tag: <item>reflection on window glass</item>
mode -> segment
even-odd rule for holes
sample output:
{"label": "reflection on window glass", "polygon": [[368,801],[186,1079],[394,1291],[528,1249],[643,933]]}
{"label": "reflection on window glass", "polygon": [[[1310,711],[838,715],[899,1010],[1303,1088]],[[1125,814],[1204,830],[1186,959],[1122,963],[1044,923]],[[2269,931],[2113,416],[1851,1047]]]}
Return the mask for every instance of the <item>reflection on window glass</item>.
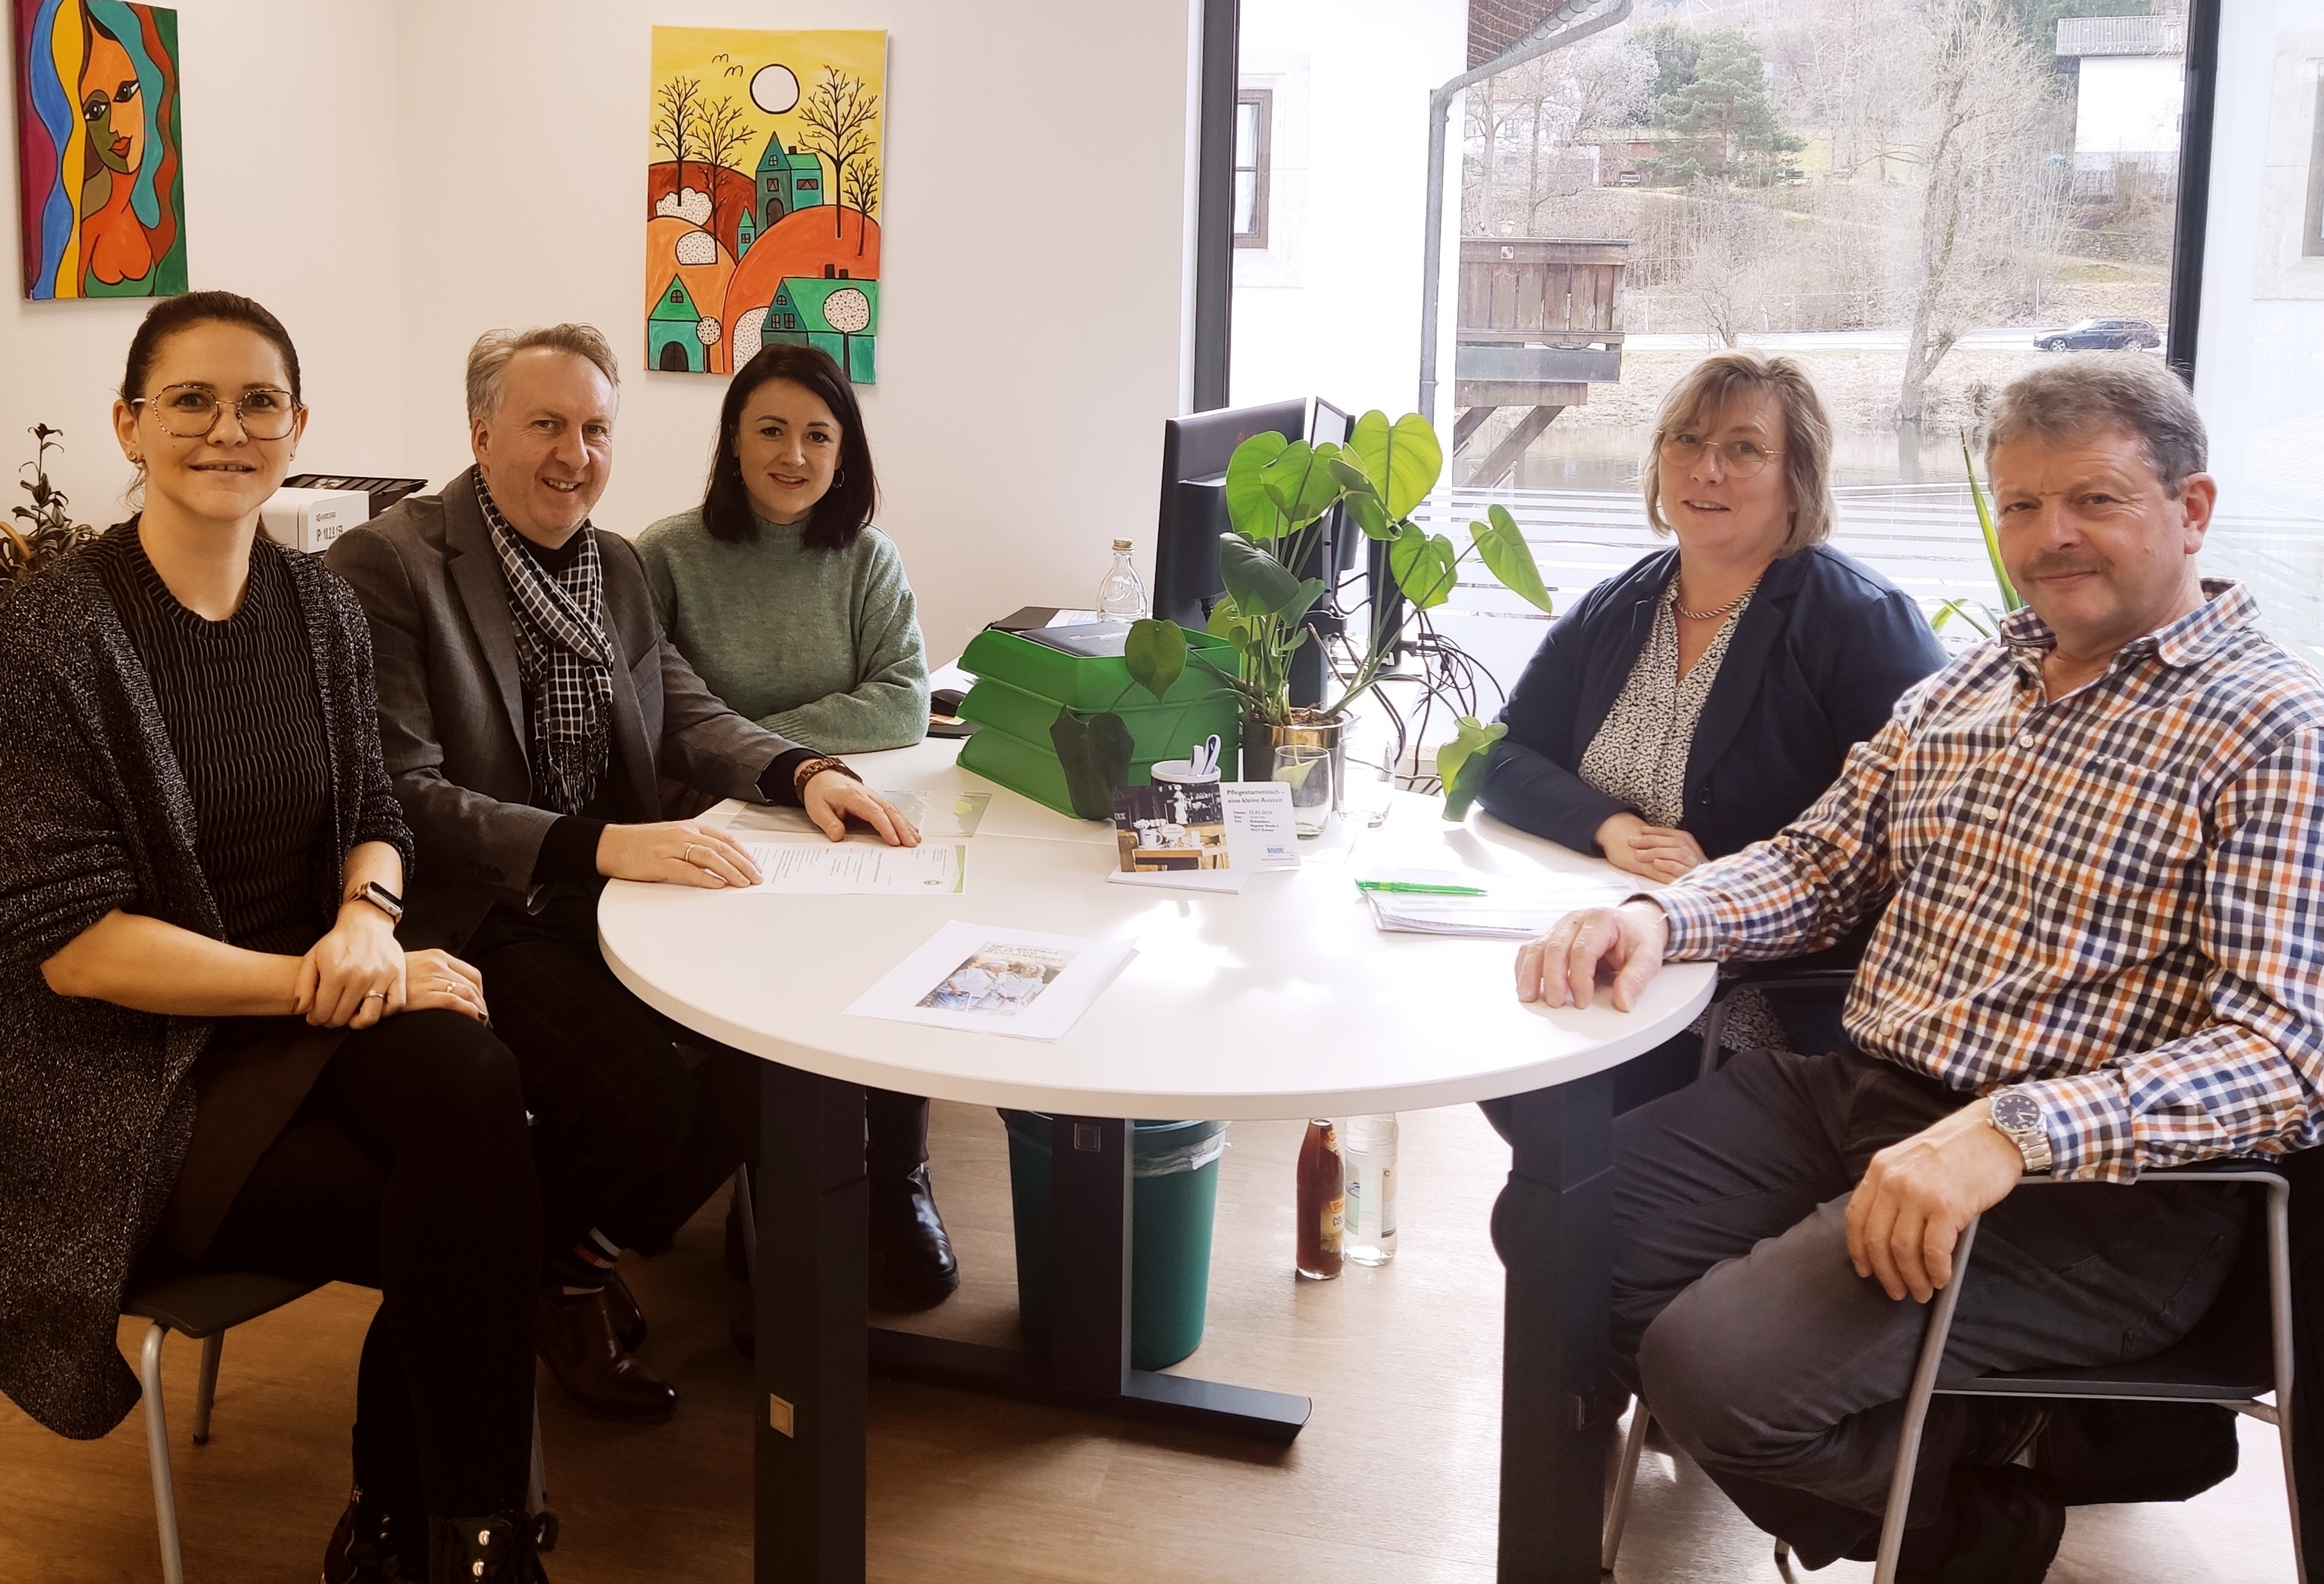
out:
{"label": "reflection on window glass", "polygon": [[1236,109],[1233,188],[1233,235],[1238,248],[1263,248],[1268,245],[1268,216],[1272,92],[1263,88],[1245,88],[1239,93]]}

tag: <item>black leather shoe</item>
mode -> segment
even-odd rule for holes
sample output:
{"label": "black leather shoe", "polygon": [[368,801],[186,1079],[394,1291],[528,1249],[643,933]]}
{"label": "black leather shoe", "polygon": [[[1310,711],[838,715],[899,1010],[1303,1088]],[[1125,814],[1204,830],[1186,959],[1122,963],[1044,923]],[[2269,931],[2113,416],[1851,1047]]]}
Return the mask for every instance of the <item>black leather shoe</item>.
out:
{"label": "black leather shoe", "polygon": [[960,1278],[957,1260],[934,1196],[927,1168],[924,1164],[896,1178],[873,1182],[871,1219],[873,1272],[890,1295],[910,1306],[926,1308],[941,1303],[958,1288]]}
{"label": "black leather shoe", "polygon": [[550,1522],[545,1515],[534,1518],[518,1510],[467,1518],[447,1518],[431,1515],[429,1520],[429,1584],[549,1584],[546,1573],[538,1559],[543,1528]]}
{"label": "black leather shoe", "polygon": [[617,1270],[608,1270],[604,1295],[615,1335],[625,1350],[633,1352],[642,1346],[648,1333],[648,1323],[633,1294]]}
{"label": "black leather shoe", "polygon": [[671,1412],[679,1398],[677,1387],[653,1375],[619,1342],[604,1293],[579,1298],[562,1298],[544,1291],[536,1305],[536,1344],[539,1354],[576,1404],[597,1413],[626,1418],[659,1418]]}
{"label": "black leather shoe", "polygon": [[428,1570],[428,1527],[425,1511],[394,1512],[377,1502],[367,1500],[362,1487],[356,1487],[328,1542],[321,1570],[322,1584],[425,1584]]}
{"label": "black leather shoe", "polygon": [[1953,1540],[1941,1561],[1914,1556],[1910,1535],[1903,1561],[1915,1564],[1898,1568],[1897,1584],[2041,1584],[2059,1550],[2066,1511],[2036,1473],[2022,1467],[1963,1464],[1956,1469],[1951,1482],[1954,1513]]}

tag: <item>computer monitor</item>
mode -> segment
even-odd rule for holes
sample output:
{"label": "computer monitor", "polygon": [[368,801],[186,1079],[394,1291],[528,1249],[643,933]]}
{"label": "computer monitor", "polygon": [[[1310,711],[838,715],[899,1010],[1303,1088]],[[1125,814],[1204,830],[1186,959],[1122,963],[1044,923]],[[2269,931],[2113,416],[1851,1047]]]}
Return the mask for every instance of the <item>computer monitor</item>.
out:
{"label": "computer monitor", "polygon": [[1205,624],[1212,603],[1223,593],[1218,557],[1219,535],[1231,530],[1223,500],[1224,474],[1234,450],[1253,435],[1272,431],[1290,439],[1305,437],[1308,401],[1299,399],[1247,408],[1215,410],[1166,419],[1163,452],[1162,491],[1155,554],[1154,613],[1198,631]]}

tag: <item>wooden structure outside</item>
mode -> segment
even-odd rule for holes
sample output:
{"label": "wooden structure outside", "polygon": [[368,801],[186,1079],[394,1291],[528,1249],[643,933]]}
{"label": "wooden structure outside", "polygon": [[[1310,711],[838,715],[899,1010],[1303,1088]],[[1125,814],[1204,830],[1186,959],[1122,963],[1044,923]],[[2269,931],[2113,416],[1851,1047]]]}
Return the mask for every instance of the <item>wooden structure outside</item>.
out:
{"label": "wooden structure outside", "polygon": [[1462,482],[1489,486],[1509,475],[1526,448],[1565,407],[1586,401],[1589,383],[1619,381],[1623,335],[1619,324],[1622,285],[1631,243],[1626,239],[1471,237],[1461,243],[1454,364],[1455,456],[1502,406],[1526,407],[1528,413]]}

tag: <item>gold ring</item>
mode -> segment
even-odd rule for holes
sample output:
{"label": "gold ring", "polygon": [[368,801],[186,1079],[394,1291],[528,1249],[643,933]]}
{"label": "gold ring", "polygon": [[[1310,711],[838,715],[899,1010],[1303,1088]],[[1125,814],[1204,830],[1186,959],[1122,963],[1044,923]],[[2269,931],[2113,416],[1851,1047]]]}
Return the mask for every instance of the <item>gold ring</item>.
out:
{"label": "gold ring", "polygon": [[681,861],[692,864],[691,854],[696,845],[688,843],[682,851]]}
{"label": "gold ring", "polygon": [[386,992],[375,990],[366,993],[364,999],[368,999],[375,998],[384,1000],[386,997]]}

